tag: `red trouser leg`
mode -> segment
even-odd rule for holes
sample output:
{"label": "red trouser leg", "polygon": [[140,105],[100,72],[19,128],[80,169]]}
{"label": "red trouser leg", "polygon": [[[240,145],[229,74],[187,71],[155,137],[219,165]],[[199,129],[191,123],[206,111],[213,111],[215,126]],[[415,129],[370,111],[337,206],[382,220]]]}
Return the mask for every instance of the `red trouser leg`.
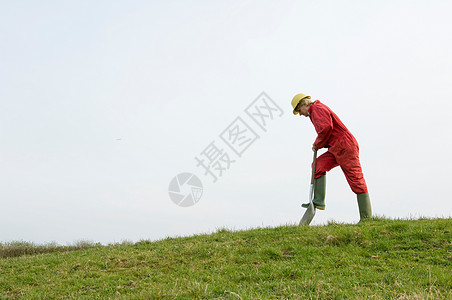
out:
{"label": "red trouser leg", "polygon": [[341,147],[332,147],[333,153],[336,160],[340,166],[353,192],[357,194],[364,193],[368,193],[366,182],[365,182],[359,158],[359,148],[357,143],[353,140],[344,140],[339,143]]}
{"label": "red trouser leg", "polygon": [[340,167],[345,175],[348,182],[353,192],[357,194],[364,193],[368,193],[367,187],[362,171],[362,170],[358,156],[357,158],[350,159]]}
{"label": "red trouser leg", "polygon": [[357,194],[368,192],[366,183],[362,171],[359,159],[359,147],[355,140],[343,139],[336,145],[317,158],[317,164],[316,166],[315,179],[325,175],[330,170],[339,165],[341,168],[353,192]]}
{"label": "red trouser leg", "polygon": [[316,170],[314,178],[318,178],[325,175],[326,173],[335,167],[339,165],[338,164],[334,156],[331,152],[327,151],[318,157],[316,163]]}

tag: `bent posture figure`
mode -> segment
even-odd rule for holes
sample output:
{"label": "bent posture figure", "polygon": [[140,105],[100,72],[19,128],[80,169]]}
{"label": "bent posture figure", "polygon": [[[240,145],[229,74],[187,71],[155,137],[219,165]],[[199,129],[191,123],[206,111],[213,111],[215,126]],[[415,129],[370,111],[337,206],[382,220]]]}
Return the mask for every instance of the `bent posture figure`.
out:
{"label": "bent posture figure", "polygon": [[[318,100],[311,102],[311,97],[304,94],[296,94],[292,101],[293,113],[302,115],[309,118],[313,124],[318,135],[313,145],[313,150],[324,148],[328,148],[328,151],[318,157],[315,171],[314,196],[313,204],[318,209],[325,210],[326,173],[336,166],[340,166],[353,192],[357,195],[360,217],[361,220],[371,217],[371,205],[366,183],[362,171],[359,158],[359,147],[355,138],[331,109]],[[308,207],[310,203],[303,203],[302,207]]]}

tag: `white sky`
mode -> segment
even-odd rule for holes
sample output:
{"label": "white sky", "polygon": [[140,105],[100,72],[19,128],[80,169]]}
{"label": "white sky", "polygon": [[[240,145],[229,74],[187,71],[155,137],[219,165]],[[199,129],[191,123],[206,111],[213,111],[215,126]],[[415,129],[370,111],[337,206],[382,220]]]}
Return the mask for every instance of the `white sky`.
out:
{"label": "white sky", "polygon": [[[2,1],[0,9],[0,241],[23,240],[41,243],[47,242],[70,243],[82,239],[105,243],[212,232],[219,228],[237,229],[298,223],[304,211],[299,205],[308,199],[312,143],[317,135],[309,119],[291,115],[290,99],[301,91],[323,102],[335,111],[358,140],[361,151],[361,161],[371,197],[374,214],[395,218],[451,216],[452,207],[448,190],[450,184],[452,111],[452,1],[111,1],[104,1]],[[219,135],[264,90],[284,111],[283,116],[269,123],[267,132],[259,132],[260,138],[239,158],[231,166],[215,184],[196,165],[195,158],[214,140],[220,145]],[[340,169],[336,167],[327,176],[327,210],[316,214],[313,224],[323,224],[330,220],[355,223],[359,218],[356,200]],[[204,194],[197,204],[188,208],[177,207],[168,196],[168,184],[180,172],[195,172],[203,182]]]}

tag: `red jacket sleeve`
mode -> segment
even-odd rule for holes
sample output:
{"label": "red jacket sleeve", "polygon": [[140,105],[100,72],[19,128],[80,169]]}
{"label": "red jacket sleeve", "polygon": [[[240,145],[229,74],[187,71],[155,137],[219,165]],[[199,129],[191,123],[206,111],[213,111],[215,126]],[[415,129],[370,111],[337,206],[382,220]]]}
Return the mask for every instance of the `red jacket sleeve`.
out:
{"label": "red jacket sleeve", "polygon": [[325,147],[331,135],[333,128],[333,120],[329,110],[325,107],[319,106],[314,106],[310,114],[310,117],[313,124],[318,135],[314,143],[314,144],[318,149]]}

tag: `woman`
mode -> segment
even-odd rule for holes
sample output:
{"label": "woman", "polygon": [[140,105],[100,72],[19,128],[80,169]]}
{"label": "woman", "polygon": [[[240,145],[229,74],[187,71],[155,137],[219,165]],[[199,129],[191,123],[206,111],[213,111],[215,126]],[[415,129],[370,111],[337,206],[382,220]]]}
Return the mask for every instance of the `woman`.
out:
{"label": "woman", "polygon": [[[340,166],[353,192],[357,195],[360,217],[361,220],[371,217],[371,205],[366,183],[364,179],[359,159],[359,147],[357,141],[333,111],[318,100],[311,102],[311,97],[304,94],[296,94],[292,100],[293,113],[302,115],[310,118],[318,135],[312,147],[313,151],[322,148],[328,148],[328,151],[318,157],[315,170],[314,197],[313,203],[316,208],[321,210],[325,210],[326,173],[336,166]],[[310,203],[303,203],[302,207],[308,207]]]}

